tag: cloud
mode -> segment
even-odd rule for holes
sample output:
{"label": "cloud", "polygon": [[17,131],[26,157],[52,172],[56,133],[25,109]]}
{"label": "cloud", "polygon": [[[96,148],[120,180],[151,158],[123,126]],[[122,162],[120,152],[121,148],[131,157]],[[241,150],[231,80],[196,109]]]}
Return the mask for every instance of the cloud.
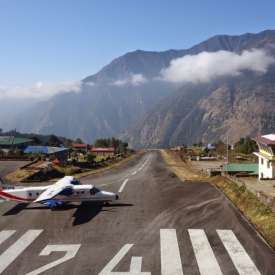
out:
{"label": "cloud", "polygon": [[88,82],[84,82],[85,85],[88,86],[92,87],[95,86],[95,83],[90,81]]}
{"label": "cloud", "polygon": [[55,95],[59,93],[74,92],[79,92],[81,88],[81,82],[79,81],[71,81],[55,83],[45,83],[40,81],[29,87],[27,86],[18,86],[8,87],[0,86],[0,99],[7,98],[26,98],[43,99],[48,98]]}
{"label": "cloud", "polygon": [[129,85],[137,86],[143,84],[147,82],[147,79],[141,74],[132,74],[127,78],[120,80],[114,81],[112,84],[116,86],[123,86],[128,84]]}
{"label": "cloud", "polygon": [[222,76],[239,76],[244,70],[248,70],[260,73],[265,73],[270,65],[274,63],[275,59],[267,54],[264,50],[258,49],[253,49],[249,51],[244,51],[240,54],[227,51],[207,52],[203,52],[196,55],[188,55],[171,61],[169,67],[161,71],[161,79],[175,83],[184,83],[188,82],[195,83],[205,83]]}

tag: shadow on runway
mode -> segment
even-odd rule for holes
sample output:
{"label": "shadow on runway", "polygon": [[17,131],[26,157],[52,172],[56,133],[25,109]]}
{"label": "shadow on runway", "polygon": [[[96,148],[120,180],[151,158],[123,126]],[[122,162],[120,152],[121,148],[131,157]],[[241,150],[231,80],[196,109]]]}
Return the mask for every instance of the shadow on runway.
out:
{"label": "shadow on runway", "polygon": [[28,206],[28,203],[19,203],[17,204],[13,207],[3,214],[3,216],[17,215],[18,214]]}
{"label": "shadow on runway", "polygon": [[83,202],[80,204],[67,204],[51,209],[46,206],[27,206],[30,204],[24,203],[19,203],[2,215],[5,216],[16,215],[25,210],[50,210],[54,212],[61,211],[67,211],[72,209],[76,209],[73,215],[74,219],[73,226],[80,225],[89,222],[101,212],[111,212],[117,207],[130,207],[134,204],[122,203],[117,203],[109,204],[90,202]]}
{"label": "shadow on runway", "polygon": [[[73,226],[80,225],[89,222],[101,212],[112,212],[112,208],[119,207],[129,207],[134,205],[132,204],[121,203],[107,204],[103,204],[87,202],[83,202],[77,209],[74,214],[73,217],[74,217]],[[108,209],[103,209],[106,208]]]}

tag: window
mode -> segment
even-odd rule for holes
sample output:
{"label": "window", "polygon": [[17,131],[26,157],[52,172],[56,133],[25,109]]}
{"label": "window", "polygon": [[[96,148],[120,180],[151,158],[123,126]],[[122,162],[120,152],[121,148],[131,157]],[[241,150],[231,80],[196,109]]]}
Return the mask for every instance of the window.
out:
{"label": "window", "polygon": [[36,195],[39,196],[39,193],[37,191]]}
{"label": "window", "polygon": [[71,181],[72,186],[73,185],[80,185],[80,182],[78,180],[74,179]]}
{"label": "window", "polygon": [[261,163],[263,166],[264,162],[264,159],[262,157],[261,159]]}
{"label": "window", "polygon": [[32,196],[32,193],[29,193],[29,196]]}
{"label": "window", "polygon": [[91,190],[90,188],[90,193],[91,195],[95,195],[97,193],[101,191],[97,188],[95,187],[94,186]]}
{"label": "window", "polygon": [[270,163],[268,159],[267,162],[267,168],[270,168]]}
{"label": "window", "polygon": [[81,191],[81,194],[84,194],[84,191]]}

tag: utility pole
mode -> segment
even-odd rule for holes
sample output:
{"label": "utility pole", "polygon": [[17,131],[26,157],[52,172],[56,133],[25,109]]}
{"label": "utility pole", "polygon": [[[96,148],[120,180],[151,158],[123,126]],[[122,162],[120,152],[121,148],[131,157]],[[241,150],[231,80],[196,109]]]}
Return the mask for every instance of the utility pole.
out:
{"label": "utility pole", "polygon": [[228,134],[227,136],[227,146],[226,144],[227,148],[226,147],[227,150],[227,165],[229,162],[229,143]]}

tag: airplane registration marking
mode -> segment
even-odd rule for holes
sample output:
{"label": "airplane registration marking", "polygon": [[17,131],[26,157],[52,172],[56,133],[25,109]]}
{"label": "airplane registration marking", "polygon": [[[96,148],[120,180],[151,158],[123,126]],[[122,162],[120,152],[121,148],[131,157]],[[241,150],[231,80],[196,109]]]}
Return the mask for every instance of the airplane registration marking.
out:
{"label": "airplane registration marking", "polygon": [[78,251],[81,246],[80,244],[69,244],[67,245],[48,245],[41,251],[39,255],[42,256],[47,256],[51,254],[53,252],[66,252],[66,254],[61,258],[57,260],[47,264],[33,271],[26,274],[27,275],[37,275],[50,269],[67,261],[75,257]]}
{"label": "airplane registration marking", "polygon": [[129,178],[125,179],[120,187],[119,191],[117,192],[121,193],[124,189],[129,179],[127,179]]}
{"label": "airplane registration marking", "polygon": [[240,275],[261,275],[261,274],[239,241],[235,235],[231,230],[217,230],[217,232],[221,240],[232,260],[234,265],[238,271]]}
{"label": "airplane registration marking", "polygon": [[0,245],[6,240],[12,236],[16,231],[17,230],[3,230],[5,231],[1,231],[0,234]]}
{"label": "airplane registration marking", "polygon": [[130,271],[128,272],[114,272],[112,271],[118,264],[129,251],[133,246],[133,244],[125,244],[120,250],[114,257],[103,269],[98,275],[151,275],[151,273],[149,272],[143,272],[141,271],[142,259],[141,257],[132,257],[130,267]]}
{"label": "airplane registration marking", "polygon": [[198,229],[190,229],[188,230],[191,241],[197,262],[200,272],[201,275],[222,275],[222,274],[221,270],[210,245],[204,230]]}
{"label": "airplane registration marking", "polygon": [[42,232],[43,230],[29,230],[13,244],[4,252],[0,255],[0,274],[20,255]]}
{"label": "airplane registration marking", "polygon": [[162,275],[183,275],[182,264],[180,254],[177,237],[175,229],[161,229],[160,231],[160,235],[161,257],[161,269]]}

